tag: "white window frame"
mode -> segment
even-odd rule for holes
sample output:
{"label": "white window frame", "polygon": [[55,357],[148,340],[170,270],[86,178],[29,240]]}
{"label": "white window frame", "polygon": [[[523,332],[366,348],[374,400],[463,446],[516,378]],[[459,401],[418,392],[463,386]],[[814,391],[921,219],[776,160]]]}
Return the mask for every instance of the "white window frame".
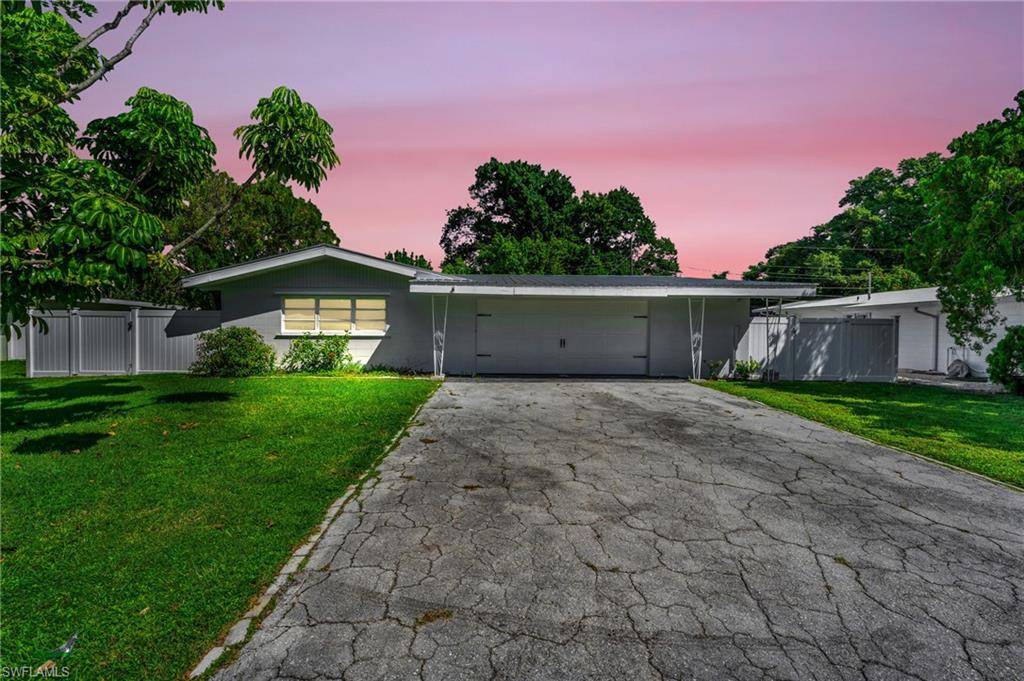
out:
{"label": "white window frame", "polygon": [[[387,295],[368,295],[336,294],[324,295],[295,293],[281,296],[280,313],[280,335],[285,336],[320,335],[345,335],[355,337],[382,337],[386,335],[390,325],[388,319],[390,306]],[[320,330],[320,306],[321,300],[348,300],[350,304],[350,318],[348,330]],[[288,329],[286,325],[285,306],[288,299],[312,299],[314,303],[314,329],[310,330]],[[379,300],[384,302],[384,330],[360,330],[355,328],[358,300]]]}

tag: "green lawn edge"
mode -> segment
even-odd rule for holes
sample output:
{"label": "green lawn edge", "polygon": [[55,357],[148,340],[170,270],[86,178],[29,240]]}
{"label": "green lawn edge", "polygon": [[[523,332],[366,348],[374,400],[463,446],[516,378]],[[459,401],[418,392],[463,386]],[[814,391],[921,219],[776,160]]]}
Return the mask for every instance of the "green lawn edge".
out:
{"label": "green lawn edge", "polygon": [[727,381],[703,381],[699,385],[727,394],[748,399],[858,436],[873,442],[980,475],[1019,490],[1024,490],[1024,399],[1013,395],[967,393],[930,386],[884,383],[786,382],[770,384]]}

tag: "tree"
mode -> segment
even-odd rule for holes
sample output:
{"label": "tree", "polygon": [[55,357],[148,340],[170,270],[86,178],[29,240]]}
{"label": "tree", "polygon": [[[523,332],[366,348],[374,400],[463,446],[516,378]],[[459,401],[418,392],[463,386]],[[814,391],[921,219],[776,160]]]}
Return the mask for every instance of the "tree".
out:
{"label": "tree", "polygon": [[385,253],[385,259],[404,264],[429,270],[433,269],[432,263],[423,255],[402,249],[400,250],[390,251]]}
{"label": "tree", "polygon": [[907,264],[906,251],[918,226],[929,218],[920,183],[939,167],[942,159],[936,152],[902,161],[895,170],[876,168],[862,177],[854,179],[840,202],[841,212],[826,223],[813,227],[810,235],[768,249],[764,261],[750,267],[742,276],[749,280],[794,280],[817,284],[822,295],[840,296],[868,290],[869,272],[871,289],[878,291],[918,287],[928,283]]}
{"label": "tree", "polygon": [[1024,99],[1024,90],[1015,96],[1016,107],[1005,109],[1002,118],[985,123],[953,140],[948,147],[950,155],[921,186],[928,208],[928,220],[921,223],[915,231],[910,253],[918,268],[939,285],[938,297],[948,315],[947,328],[958,343],[972,345],[977,349],[994,338],[993,327],[1002,320],[996,309],[996,297],[1005,291],[1024,301]]}
{"label": "tree", "polygon": [[[168,152],[153,169],[143,174],[144,160],[132,169],[111,158],[84,159],[72,153],[78,129],[65,108],[128,56],[153,19],[169,10],[176,14],[223,6],[219,1],[177,2],[130,0],[113,18],[84,37],[69,23],[96,14],[95,6],[75,0],[53,0],[28,3],[4,2],[0,9],[3,50],[0,54],[0,155],[3,167],[0,203],[4,223],[0,241],[0,288],[5,336],[10,334],[13,323],[27,323],[29,308],[53,304],[62,305],[94,298],[103,284],[122,279],[125,273],[145,266],[147,254],[160,245],[160,212],[181,198],[197,167],[212,162],[212,145],[202,129],[194,125],[188,105],[147,89],[128,101],[132,109],[124,125],[135,125],[133,149],[123,149],[125,156],[166,145]],[[147,12],[115,55],[104,57],[92,46],[99,38],[116,30],[137,7]],[[161,195],[142,184],[147,178],[177,176],[179,180]],[[161,131],[163,125],[173,126],[174,140]]]}
{"label": "tree", "polygon": [[255,122],[238,127],[233,134],[241,143],[239,155],[252,162],[252,172],[223,207],[218,210],[200,227],[174,246],[167,255],[172,257],[192,244],[208,230],[218,225],[222,217],[229,212],[240,199],[246,188],[258,179],[268,179],[285,182],[292,181],[307,189],[318,190],[328,171],[339,163],[332,139],[333,128],[320,117],[315,107],[303,101],[295,91],[279,85],[268,98],[261,98],[249,117]]}
{"label": "tree", "polygon": [[501,162],[493,158],[476,169],[475,182],[469,189],[472,204],[450,210],[440,243],[446,255],[441,269],[448,273],[493,272],[549,274],[673,274],[678,272],[675,245],[668,239],[657,236],[655,223],[646,215],[638,198],[623,187],[605,193],[577,192],[570,179],[559,171],[520,161]]}
{"label": "tree", "polygon": [[[176,258],[177,265],[186,271],[199,272],[320,244],[337,244],[339,239],[314,203],[296,196],[289,186],[275,179],[266,179],[252,184],[244,190],[225,172],[209,173],[187,196],[186,206],[164,222],[164,243],[175,243],[194,233],[241,191],[239,200],[225,217],[220,228],[207,230]],[[208,307],[215,303],[212,294],[200,291],[181,289],[179,267],[153,267],[133,275],[125,286],[111,288],[110,296],[168,304]]]}
{"label": "tree", "polygon": [[[94,299],[112,287],[125,285],[130,276],[152,266],[169,269],[178,266],[181,251],[217,225],[241,198],[243,188],[260,179],[295,182],[306,188],[318,188],[327,170],[338,162],[331,137],[332,128],[293,91],[282,87],[260,101],[252,115],[253,122],[236,130],[243,156],[253,162],[253,173],[222,208],[170,250],[171,259],[159,257],[165,233],[163,222],[183,207],[186,196],[212,168],[215,148],[206,131],[193,122],[191,109],[183,102],[145,87],[127,101],[128,112],[89,123],[81,137],[65,107],[127,57],[152,20],[169,9],[176,14],[223,6],[219,1],[130,0],[110,21],[83,37],[68,22],[96,13],[94,6],[75,0],[51,0],[24,5],[4,3],[0,9],[4,50],[0,54],[0,105],[3,117],[0,141],[4,177],[0,197],[5,226],[0,237],[0,267],[4,333],[9,335],[13,324],[26,324],[30,308],[63,306]],[[92,45],[98,38],[116,29],[136,7],[147,12],[117,53],[106,59]],[[74,145],[92,155],[84,159],[73,152]]]}

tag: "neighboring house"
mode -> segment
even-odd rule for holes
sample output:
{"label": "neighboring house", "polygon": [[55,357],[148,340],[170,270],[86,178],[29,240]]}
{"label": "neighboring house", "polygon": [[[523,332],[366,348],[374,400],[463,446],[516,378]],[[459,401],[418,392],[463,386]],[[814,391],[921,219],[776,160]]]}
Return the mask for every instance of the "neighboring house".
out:
{"label": "neighboring house", "polygon": [[1006,326],[1024,324],[1024,303],[1008,295],[997,298],[997,312],[1007,320],[996,329],[996,339],[980,352],[957,345],[946,329],[946,314],[942,312],[935,288],[919,288],[820,300],[795,302],[781,305],[783,313],[801,318],[844,317],[881,319],[899,317],[899,369],[944,372],[953,359],[963,359],[975,375],[983,376],[987,374],[986,357],[993,346],[1005,333]]}
{"label": "neighboring house", "polygon": [[798,283],[756,282],[657,276],[616,276],[446,275],[331,246],[324,245],[188,276],[184,286],[220,292],[222,326],[247,326],[257,330],[280,355],[287,351],[292,339],[306,333],[348,334],[354,359],[367,364],[455,374],[581,374],[694,376],[693,366],[704,367],[711,361],[733,359],[736,344],[750,323],[750,299],[772,301],[813,295],[815,286]]}

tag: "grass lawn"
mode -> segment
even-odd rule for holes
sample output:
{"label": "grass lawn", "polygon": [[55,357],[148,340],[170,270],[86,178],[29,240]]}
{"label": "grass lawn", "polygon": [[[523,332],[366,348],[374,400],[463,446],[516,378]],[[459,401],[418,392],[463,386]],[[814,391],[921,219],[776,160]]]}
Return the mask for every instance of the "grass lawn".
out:
{"label": "grass lawn", "polygon": [[429,380],[285,376],[231,380],[170,375],[36,379],[14,378],[19,365],[5,363],[2,384],[2,553],[2,666],[38,665],[75,632],[80,642],[63,664],[79,679],[180,678],[245,610],[305,536],[320,522],[327,507],[374,462],[437,385]]}
{"label": "grass lawn", "polygon": [[901,384],[806,382],[783,382],[770,385],[720,381],[702,383],[707,387],[754,400],[883,444],[897,447],[1009,483],[1024,487],[1024,399],[1006,394],[975,394],[955,392],[937,387]]}

